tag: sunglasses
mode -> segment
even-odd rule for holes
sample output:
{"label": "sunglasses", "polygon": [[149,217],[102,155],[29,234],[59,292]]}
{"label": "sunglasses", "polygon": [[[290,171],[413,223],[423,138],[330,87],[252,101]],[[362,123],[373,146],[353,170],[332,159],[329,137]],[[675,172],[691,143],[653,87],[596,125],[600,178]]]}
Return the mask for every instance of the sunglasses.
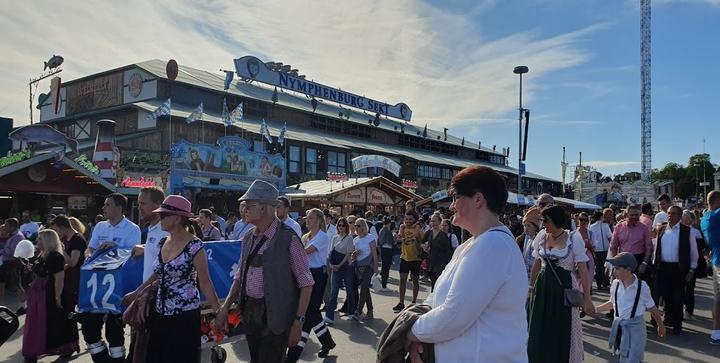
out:
{"label": "sunglasses", "polygon": [[162,212],[160,214],[159,212],[160,219],[166,219],[164,218],[169,217],[173,215],[172,213]]}
{"label": "sunglasses", "polygon": [[361,224],[356,224],[353,226],[357,227],[361,227],[363,225]]}
{"label": "sunglasses", "polygon": [[582,222],[588,222],[589,220],[584,218],[580,218],[579,221]]}

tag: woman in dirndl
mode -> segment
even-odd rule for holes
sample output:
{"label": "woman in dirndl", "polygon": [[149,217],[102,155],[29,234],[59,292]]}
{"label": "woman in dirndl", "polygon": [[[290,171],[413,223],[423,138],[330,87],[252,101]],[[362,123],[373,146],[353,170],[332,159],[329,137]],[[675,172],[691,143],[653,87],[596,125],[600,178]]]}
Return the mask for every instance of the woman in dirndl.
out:
{"label": "woman in dirndl", "polygon": [[[590,291],[590,280],[587,268],[588,258],[583,240],[578,233],[571,234],[563,228],[568,222],[564,208],[557,206],[543,208],[541,221],[545,229],[538,234],[533,242],[533,255],[535,259],[531,273],[531,291],[528,307],[529,333],[528,348],[528,357],[530,363],[541,362],[555,363],[566,362],[582,362],[584,354],[580,313],[578,308],[566,305],[564,296],[566,287],[584,291]],[[584,312],[589,315],[595,311],[589,294],[584,294]],[[580,275],[575,273],[576,268]]]}
{"label": "woman in dirndl", "polygon": [[23,334],[22,354],[26,362],[34,362],[39,357],[47,355],[59,355],[64,358],[68,357],[74,352],[79,352],[79,344],[77,336],[77,325],[68,317],[71,311],[69,304],[63,302],[62,295],[64,287],[64,277],[65,261],[62,245],[58,235],[53,229],[46,229],[38,232],[37,243],[40,253],[34,262],[32,267],[35,277],[30,287],[28,298],[28,307]]}

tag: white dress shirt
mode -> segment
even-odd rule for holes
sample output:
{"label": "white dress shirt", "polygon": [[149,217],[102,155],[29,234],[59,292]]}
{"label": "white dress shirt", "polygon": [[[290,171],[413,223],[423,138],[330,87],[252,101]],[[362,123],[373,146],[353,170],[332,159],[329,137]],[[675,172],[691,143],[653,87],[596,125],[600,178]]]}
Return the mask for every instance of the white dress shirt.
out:
{"label": "white dress shirt", "polygon": [[293,219],[288,216],[289,217],[286,217],[284,221],[282,221],[285,225],[289,227],[296,233],[299,238],[302,237],[302,230],[299,224]]}
{"label": "white dress shirt", "polygon": [[233,240],[243,240],[244,236],[254,227],[253,225],[241,219],[234,224],[233,229],[232,235],[229,237]]}
{"label": "white dress shirt", "polygon": [[118,248],[123,249],[130,249],[141,242],[141,232],[139,227],[128,219],[124,217],[117,225],[111,225],[109,221],[104,221],[100,222],[94,227],[91,238],[88,244],[88,248],[97,249],[104,242],[111,242],[117,245]]}
{"label": "white dress shirt", "polygon": [[669,218],[667,213],[663,211],[660,211],[655,215],[652,226],[653,229],[657,229],[661,224],[666,223],[668,222]]}
{"label": "white dress shirt", "polygon": [[593,223],[589,226],[590,236],[596,252],[601,252],[608,251],[610,242],[612,236],[612,232],[609,225],[600,220]]}
{"label": "white dress shirt", "polygon": [[307,247],[314,246],[317,250],[309,255],[308,253],[309,267],[312,268],[319,268],[325,266],[327,261],[327,257],[329,253],[330,243],[328,239],[327,234],[320,229],[311,240],[305,241],[305,246]]}
{"label": "white dress shirt", "polygon": [[169,233],[161,229],[160,221],[154,225],[149,227],[147,233],[143,258],[144,258],[143,269],[143,282],[145,282],[152,274],[156,265],[158,264],[159,252],[159,243],[161,239],[169,236]]}
{"label": "white dress shirt", "polygon": [[[662,246],[661,255],[661,262],[675,263],[679,262],[680,222],[671,227],[668,225],[665,230],[661,239]],[[696,269],[699,257],[696,241],[691,238],[688,242],[690,245],[690,269]],[[692,232],[689,236],[692,237]]]}
{"label": "white dress shirt", "polygon": [[527,341],[528,337],[525,305],[528,289],[528,280],[521,254],[511,233],[506,226],[495,227],[460,245],[436,283],[434,291],[424,303],[431,305],[432,310],[418,318],[411,330],[420,341],[434,344],[435,361],[443,362],[528,362]]}
{"label": "white dress shirt", "polygon": [[[642,287],[635,316],[642,316],[644,312],[652,309],[655,305],[650,289],[647,283],[639,279],[633,274],[635,281],[626,288],[620,279],[615,279],[612,284],[610,290],[610,299],[614,307],[617,306],[619,318],[622,319],[630,319],[635,297],[637,293],[638,283],[642,283]],[[618,300],[616,306],[615,293],[617,287],[617,296]]]}

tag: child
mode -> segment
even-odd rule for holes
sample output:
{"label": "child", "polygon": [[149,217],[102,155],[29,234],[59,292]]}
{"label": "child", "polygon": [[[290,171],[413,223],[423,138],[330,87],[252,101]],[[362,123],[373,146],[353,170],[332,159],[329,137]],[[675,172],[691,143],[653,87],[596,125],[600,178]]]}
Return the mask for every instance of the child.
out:
{"label": "child", "polygon": [[650,292],[649,286],[643,281],[637,278],[633,273],[637,266],[637,262],[634,256],[627,252],[622,252],[607,261],[614,266],[614,274],[617,279],[613,281],[610,291],[610,300],[597,307],[595,312],[600,313],[614,309],[614,316],[609,339],[609,344],[613,354],[619,355],[619,362],[639,362],[643,360],[647,337],[644,315],[644,311],[650,311],[652,317],[658,326],[657,330],[659,338],[665,338],[666,330],[659,311],[655,305]]}

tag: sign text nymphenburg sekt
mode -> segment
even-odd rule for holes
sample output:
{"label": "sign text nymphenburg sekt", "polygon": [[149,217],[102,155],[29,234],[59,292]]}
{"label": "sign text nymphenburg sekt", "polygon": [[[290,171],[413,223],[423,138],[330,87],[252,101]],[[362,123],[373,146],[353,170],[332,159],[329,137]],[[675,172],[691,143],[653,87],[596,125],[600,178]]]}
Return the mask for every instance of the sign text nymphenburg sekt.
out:
{"label": "sign text nymphenburg sekt", "polygon": [[300,78],[294,76],[290,74],[271,70],[261,61],[257,58],[252,56],[246,56],[234,60],[237,74],[242,78],[253,80],[298,92],[314,97],[320,98],[346,105],[352,107],[408,121],[411,119],[412,112],[408,106],[404,103],[399,103],[393,106],[385,103],[330,87]]}

